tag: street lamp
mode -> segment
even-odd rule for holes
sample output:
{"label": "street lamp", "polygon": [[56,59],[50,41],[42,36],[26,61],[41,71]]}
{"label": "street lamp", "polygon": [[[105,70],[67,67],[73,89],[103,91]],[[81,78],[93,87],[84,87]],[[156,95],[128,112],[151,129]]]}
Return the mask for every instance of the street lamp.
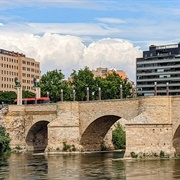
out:
{"label": "street lamp", "polygon": [[63,101],[63,89],[61,89],[61,101]]}
{"label": "street lamp", "polygon": [[157,96],[157,82],[154,82],[154,96]]}
{"label": "street lamp", "polygon": [[132,98],[134,98],[134,91],[135,85],[133,83],[132,88]]}
{"label": "street lamp", "polygon": [[76,97],[76,93],[74,89],[73,90],[73,101],[75,101]]}
{"label": "street lamp", "polygon": [[86,88],[87,94],[87,99],[85,100],[89,101],[89,87]]}
{"label": "street lamp", "polygon": [[168,97],[169,93],[169,83],[167,81],[166,86],[166,94]]}
{"label": "street lamp", "polygon": [[122,88],[122,84],[120,84],[120,99],[124,98],[123,97]]}
{"label": "street lamp", "polygon": [[94,101],[94,97],[95,93],[93,90],[92,94],[92,98]]}
{"label": "street lamp", "polygon": [[47,96],[49,99],[49,92],[47,90]]}
{"label": "street lamp", "polygon": [[98,88],[99,94],[99,100],[101,100],[101,87]]}

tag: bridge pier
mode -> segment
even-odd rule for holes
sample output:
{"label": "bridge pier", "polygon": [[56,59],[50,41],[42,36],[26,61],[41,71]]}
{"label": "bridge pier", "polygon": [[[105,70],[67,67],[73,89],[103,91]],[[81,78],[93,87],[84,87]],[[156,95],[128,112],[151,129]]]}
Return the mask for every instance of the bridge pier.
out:
{"label": "bridge pier", "polygon": [[172,136],[172,124],[127,124],[126,127],[126,148],[125,157],[131,157],[131,153],[135,153],[139,157],[153,157],[160,156],[160,153],[164,153],[165,155],[170,157],[174,156],[175,151],[174,150],[172,142],[173,137]]}
{"label": "bridge pier", "polygon": [[57,103],[57,118],[50,122],[48,126],[48,145],[46,149],[46,152],[63,151],[80,150],[79,142],[80,138],[79,125],[80,125],[79,118],[79,106],[78,102],[68,102],[70,103],[63,102],[59,102],[61,103]]}

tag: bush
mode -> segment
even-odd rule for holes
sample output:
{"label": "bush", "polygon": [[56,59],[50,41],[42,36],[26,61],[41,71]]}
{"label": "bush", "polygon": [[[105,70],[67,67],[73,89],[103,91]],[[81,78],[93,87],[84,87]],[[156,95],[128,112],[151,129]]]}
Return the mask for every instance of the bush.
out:
{"label": "bush", "polygon": [[115,128],[112,133],[112,141],[115,149],[125,149],[126,145],[126,141],[125,132],[121,124],[118,122],[119,123],[115,124]]}
{"label": "bush", "polygon": [[6,131],[5,127],[0,126],[0,154],[4,154],[6,151],[10,150],[9,144],[10,142],[9,134],[6,133]]}
{"label": "bush", "polygon": [[160,156],[162,159],[165,155],[164,151],[161,150],[160,152]]}
{"label": "bush", "polygon": [[132,158],[137,158],[139,156],[134,152],[132,152],[130,153]]}

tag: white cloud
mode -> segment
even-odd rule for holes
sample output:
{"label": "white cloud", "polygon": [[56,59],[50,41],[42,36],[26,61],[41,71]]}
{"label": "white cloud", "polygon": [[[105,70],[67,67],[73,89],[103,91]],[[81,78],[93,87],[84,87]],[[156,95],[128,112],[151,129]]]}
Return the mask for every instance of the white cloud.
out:
{"label": "white cloud", "polygon": [[126,40],[106,38],[92,43],[88,46],[85,46],[80,38],[75,36],[62,36],[62,35],[46,33],[42,36],[36,36],[32,34],[19,35],[9,36],[8,38],[0,35],[0,48],[10,50],[17,51],[24,54],[28,57],[34,58],[35,60],[40,61],[42,73],[55,69],[61,69],[64,74],[69,76],[73,69],[78,70],[87,66],[91,69],[95,69],[100,66],[109,68],[113,67],[124,70],[128,75],[131,80],[135,80],[135,59],[141,55],[141,50],[137,47],[133,47],[133,44]]}
{"label": "white cloud", "polygon": [[84,36],[88,35],[95,36],[108,36],[121,33],[121,31],[117,28],[113,28],[109,26],[104,24],[88,23],[11,23],[3,26],[3,28],[0,28],[0,33],[7,33],[7,32],[11,34],[12,32],[15,33],[13,32],[19,33],[17,32],[28,33],[37,34],[52,33],[67,34],[79,36]]}
{"label": "white cloud", "polygon": [[101,22],[108,23],[120,24],[118,23],[124,23],[126,22],[122,20],[117,18],[97,18],[95,19]]}

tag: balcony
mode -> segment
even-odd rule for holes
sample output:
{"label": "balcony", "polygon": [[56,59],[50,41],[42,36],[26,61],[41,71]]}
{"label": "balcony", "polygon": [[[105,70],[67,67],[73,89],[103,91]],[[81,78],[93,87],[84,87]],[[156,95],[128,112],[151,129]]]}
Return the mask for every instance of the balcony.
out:
{"label": "balcony", "polygon": [[146,60],[147,59],[142,60],[138,60],[137,63],[138,64],[148,64],[163,63],[176,62],[180,62],[180,58],[171,58],[169,59],[160,59]]}
{"label": "balcony", "polygon": [[137,82],[162,82],[166,81],[164,82],[176,80],[180,80],[180,77],[171,77],[169,78],[156,78],[152,79],[154,78],[146,79],[137,79]]}
{"label": "balcony", "polygon": [[144,73],[137,73],[137,77],[138,75],[143,76],[147,76],[150,75],[148,76],[155,75],[160,75],[173,74],[180,74],[180,71],[168,71],[166,72],[158,72]]}

